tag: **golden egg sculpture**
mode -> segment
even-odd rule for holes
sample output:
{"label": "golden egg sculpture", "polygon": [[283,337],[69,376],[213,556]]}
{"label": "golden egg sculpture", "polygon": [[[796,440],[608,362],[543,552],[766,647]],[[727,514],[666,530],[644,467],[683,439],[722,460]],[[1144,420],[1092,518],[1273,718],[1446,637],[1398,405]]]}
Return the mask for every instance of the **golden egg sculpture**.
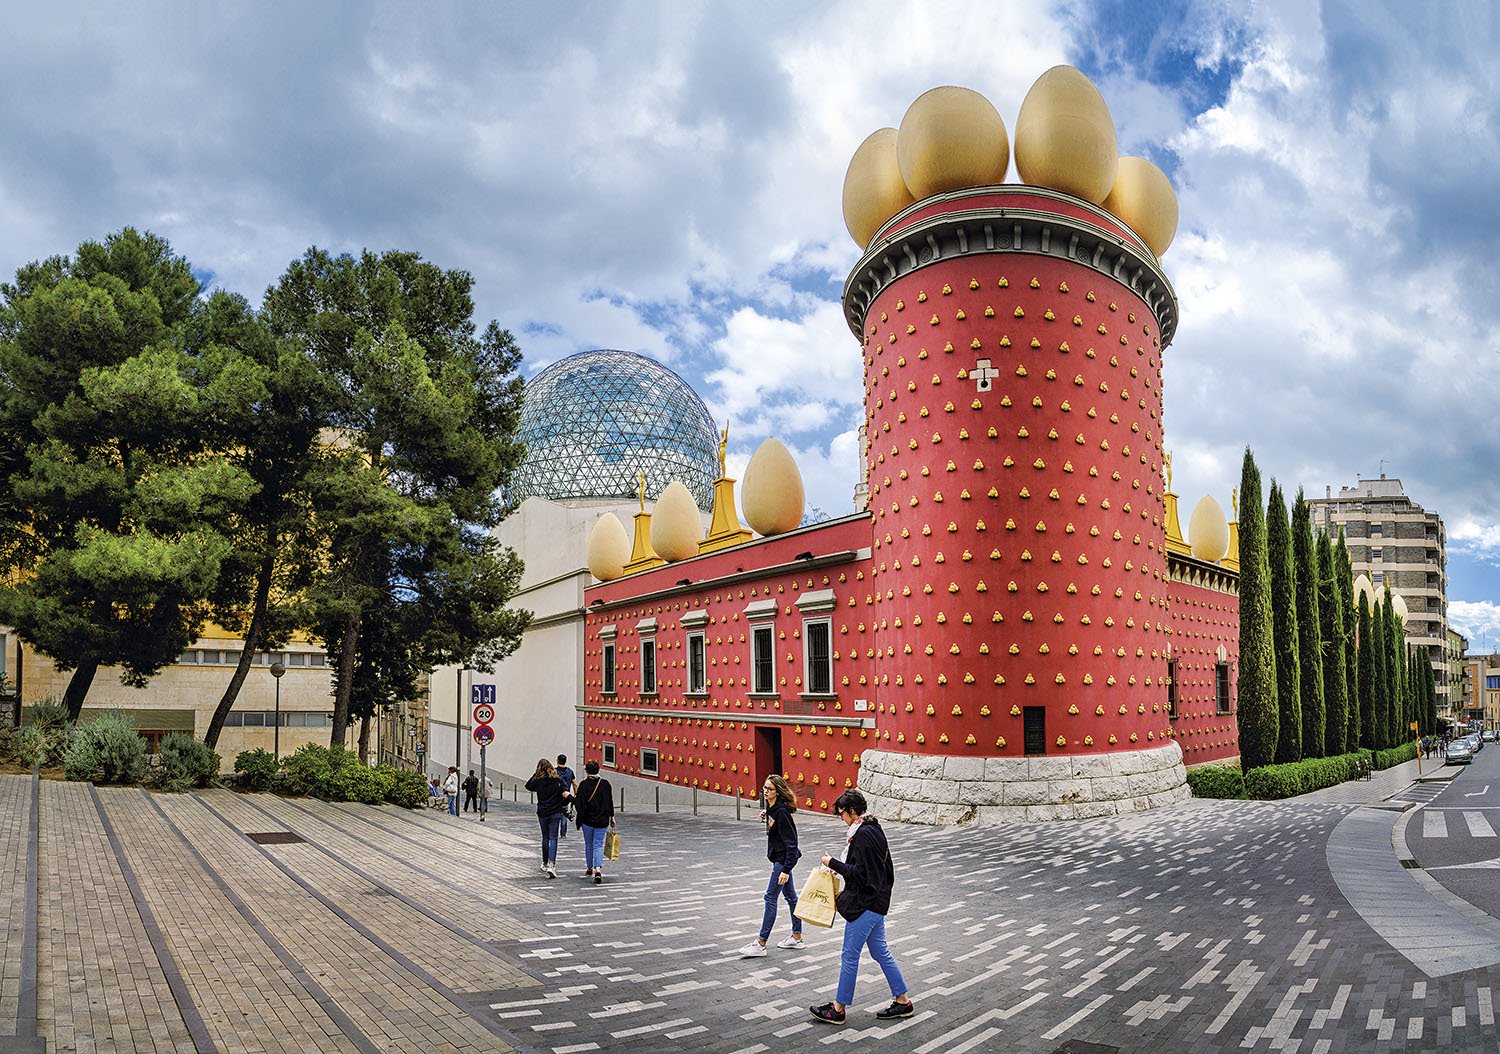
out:
{"label": "golden egg sculpture", "polygon": [[1189,537],[1192,554],[1195,558],[1211,563],[1219,563],[1227,553],[1229,545],[1229,529],[1223,509],[1212,496],[1206,495],[1195,505],[1189,521]]}
{"label": "golden egg sculpture", "polygon": [[942,192],[1003,182],[1009,162],[1010,145],[1006,127],[998,111],[982,94],[963,87],[945,86],[930,89],[913,102],[902,119],[895,144],[900,175],[906,187],[917,200]]}
{"label": "golden egg sculpture", "polygon": [[612,513],[604,513],[590,531],[587,544],[587,560],[590,571],[598,580],[607,581],[620,577],[631,554],[631,541],[619,519]]}
{"label": "golden egg sculpture", "polygon": [[897,129],[883,127],[868,136],[856,151],[846,172],[843,190],[843,212],[847,230],[861,249],[867,247],[879,227],[899,211],[916,200],[902,179],[897,159]]}
{"label": "golden egg sculpture", "polygon": [[1392,600],[1393,611],[1403,624],[1407,622],[1408,608],[1406,603],[1399,593],[1392,593]]}
{"label": "golden egg sculpture", "polygon": [[1175,236],[1179,215],[1176,195],[1167,177],[1157,166],[1145,158],[1126,156],[1119,159],[1115,183],[1101,206],[1125,223],[1144,240],[1153,253],[1159,257],[1164,254]]}
{"label": "golden egg sculpture", "polygon": [[650,527],[650,536],[652,547],[659,557],[669,562],[676,562],[698,554],[698,543],[703,535],[701,516],[696,504],[686,486],[674,479],[663,490],[654,507]]}
{"label": "golden egg sculpture", "polygon": [[1060,190],[1096,204],[1102,203],[1115,183],[1118,160],[1118,144],[1112,117],[1100,93],[1086,76],[1072,66],[1060,65],[1045,72],[1028,91],[1018,114],[1014,135],[1014,156],[1019,175],[1025,183]]}
{"label": "golden egg sculpture", "polygon": [[769,437],[759,446],[746,467],[741,485],[741,502],[747,524],[760,535],[768,536],[788,532],[800,525],[804,510],[805,498],[802,478],[793,458],[783,443],[774,437]]}
{"label": "golden egg sculpture", "polygon": [[1371,581],[1366,574],[1361,573],[1355,579],[1353,587],[1354,604],[1357,611],[1363,602],[1368,605],[1373,613],[1376,603],[1376,595]]}

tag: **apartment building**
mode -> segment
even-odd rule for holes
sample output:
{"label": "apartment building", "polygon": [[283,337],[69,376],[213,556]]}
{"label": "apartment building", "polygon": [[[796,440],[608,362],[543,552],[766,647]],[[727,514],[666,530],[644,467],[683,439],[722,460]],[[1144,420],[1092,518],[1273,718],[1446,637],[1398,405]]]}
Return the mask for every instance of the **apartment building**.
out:
{"label": "apartment building", "polygon": [[1447,632],[1447,662],[1451,691],[1445,714],[1440,704],[1439,714],[1457,720],[1461,719],[1464,705],[1463,679],[1468,647],[1468,640],[1463,634],[1450,626]]}

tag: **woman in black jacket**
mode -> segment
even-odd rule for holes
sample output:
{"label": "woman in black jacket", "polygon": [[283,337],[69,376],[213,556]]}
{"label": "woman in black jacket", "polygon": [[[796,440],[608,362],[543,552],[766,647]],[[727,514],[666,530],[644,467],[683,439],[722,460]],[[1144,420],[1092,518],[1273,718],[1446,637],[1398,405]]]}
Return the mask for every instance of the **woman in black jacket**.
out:
{"label": "woman in black jacket", "polygon": [[606,829],[616,827],[611,784],[599,776],[599,762],[590,759],[585,765],[586,776],[572,794],[578,823],[583,836],[586,869],[583,878],[592,877],[596,885],[602,883],[602,866]]}
{"label": "woman in black jacket", "polygon": [[555,863],[557,843],[565,817],[565,799],[569,796],[550,761],[542,757],[538,762],[535,773],[525,786],[536,795],[537,811],[541,833],[542,870],[550,880],[556,877]]}
{"label": "woman in black jacket", "polygon": [[885,927],[894,881],[894,870],[887,839],[877,819],[864,815],[868,804],[858,790],[846,790],[835,801],[836,814],[849,827],[847,851],[843,860],[825,854],[821,863],[844,877],[845,887],[837,899],[836,908],[846,922],[842,951],[840,976],[835,1001],[810,1008],[816,1020],[838,1025],[846,1021],[846,1008],[853,1000],[861,952],[867,945],[873,958],[881,966],[894,1001],[875,1015],[881,1020],[911,1016],[914,1011],[903,977],[887,945]]}
{"label": "woman in black jacket", "polygon": [[741,949],[741,957],[764,957],[767,953],[766,944],[776,921],[779,899],[784,896],[791,912],[791,935],[778,942],[778,949],[803,949],[802,920],[795,915],[797,900],[796,885],[791,879],[791,873],[801,854],[792,813],[796,811],[796,796],[782,775],[771,774],[762,788],[766,807],[759,816],[767,827],[768,847],[767,856],[772,865],[770,877],[764,899],[765,907],[759,938]]}

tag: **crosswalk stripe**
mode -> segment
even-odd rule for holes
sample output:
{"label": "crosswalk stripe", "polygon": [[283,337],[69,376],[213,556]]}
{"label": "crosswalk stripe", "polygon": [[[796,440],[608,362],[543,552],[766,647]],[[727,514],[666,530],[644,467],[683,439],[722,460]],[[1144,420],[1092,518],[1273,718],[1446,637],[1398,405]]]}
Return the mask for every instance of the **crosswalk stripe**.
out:
{"label": "crosswalk stripe", "polygon": [[1463,815],[1472,837],[1496,837],[1496,832],[1481,812],[1465,811]]}
{"label": "crosswalk stripe", "polygon": [[1423,823],[1422,838],[1446,838],[1448,834],[1445,813],[1428,810],[1423,812]]}

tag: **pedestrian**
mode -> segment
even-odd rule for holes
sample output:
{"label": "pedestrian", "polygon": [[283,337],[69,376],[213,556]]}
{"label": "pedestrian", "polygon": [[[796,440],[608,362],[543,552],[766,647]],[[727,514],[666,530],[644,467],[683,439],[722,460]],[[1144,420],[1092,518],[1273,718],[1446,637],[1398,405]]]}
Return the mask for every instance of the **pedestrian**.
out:
{"label": "pedestrian", "polygon": [[853,789],[844,791],[833,804],[837,815],[848,827],[845,859],[825,855],[820,862],[842,876],[846,884],[835,905],[845,922],[839,980],[835,1000],[809,1009],[816,1020],[831,1024],[843,1024],[854,995],[861,952],[867,946],[872,957],[881,967],[894,1001],[875,1015],[882,1020],[907,1017],[915,1013],[903,976],[888,947],[884,928],[894,882],[894,869],[887,839],[877,819],[866,814],[867,802],[861,793]]}
{"label": "pedestrian", "polygon": [[436,807],[443,802],[444,797],[440,780],[437,776],[432,776],[428,784],[429,792],[429,806]]}
{"label": "pedestrian", "polygon": [[541,833],[542,870],[550,880],[556,877],[555,866],[557,843],[565,817],[564,813],[567,796],[563,783],[552,764],[543,757],[538,761],[535,773],[525,786],[536,795],[537,812]]}
{"label": "pedestrian", "polygon": [[481,783],[480,792],[480,810],[482,814],[487,814],[488,810],[488,802],[493,793],[493,783],[486,773]]}
{"label": "pedestrian", "polygon": [[477,811],[477,802],[478,780],[474,770],[470,770],[462,785],[464,793],[463,812]]}
{"label": "pedestrian", "polygon": [[[567,757],[563,754],[558,754],[556,766],[558,776],[563,782],[564,790],[571,794],[573,790],[576,778],[574,771],[567,764]],[[565,821],[561,831],[565,835],[567,827],[567,821],[574,820],[574,807],[573,802],[570,798],[565,804]]]}
{"label": "pedestrian", "polygon": [[459,772],[456,766],[449,766],[447,776],[443,784],[443,789],[447,799],[447,807],[449,815],[459,816],[459,800],[458,796],[460,787]]}
{"label": "pedestrian", "polygon": [[779,901],[783,896],[787,901],[791,918],[791,934],[778,942],[777,947],[783,949],[800,949],[805,947],[802,935],[802,920],[796,916],[797,888],[792,878],[792,871],[801,856],[796,828],[792,813],[797,809],[795,793],[782,775],[771,774],[763,786],[764,809],[759,817],[766,826],[768,843],[767,856],[772,865],[764,900],[764,912],[759,937],[741,949],[741,957],[764,957],[767,953],[767,942],[776,922]]}
{"label": "pedestrian", "polygon": [[578,785],[573,798],[574,806],[584,845],[585,871],[582,878],[592,878],[595,884],[603,883],[602,868],[606,831],[616,826],[611,784],[599,776],[599,762],[591,759],[585,763],[586,776]]}

